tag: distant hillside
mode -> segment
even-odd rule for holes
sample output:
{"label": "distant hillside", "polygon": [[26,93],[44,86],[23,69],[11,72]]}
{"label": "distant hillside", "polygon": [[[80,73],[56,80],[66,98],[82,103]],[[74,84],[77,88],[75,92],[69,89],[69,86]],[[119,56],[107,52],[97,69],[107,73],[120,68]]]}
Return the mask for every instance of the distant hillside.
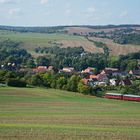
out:
{"label": "distant hillside", "polygon": [[10,31],[0,31],[0,38],[8,38],[15,41],[19,41],[22,42],[22,47],[26,49],[32,53],[34,55],[36,55],[34,50],[39,47],[43,48],[44,47],[50,47],[58,45],[58,46],[63,47],[77,47],[82,46],[86,51],[96,53],[103,53],[103,50],[100,48],[96,48],[96,47],[93,43],[88,41],[88,40],[81,36],[75,36],[64,34],[56,33],[58,34],[53,34],[35,33],[22,33]]}
{"label": "distant hillside", "polygon": [[[37,55],[34,50],[39,47],[43,48],[44,47],[60,46],[61,47],[77,47],[82,46],[85,50],[86,51],[94,53],[104,53],[104,49],[101,47],[97,46],[94,42],[95,41],[104,43],[108,48],[109,50],[109,54],[112,56],[117,56],[121,54],[126,54],[132,52],[136,52],[140,50],[140,25],[110,25],[106,26],[67,26],[45,27],[18,27],[4,26],[0,26],[0,38],[9,38],[9,39],[22,42],[22,47],[26,49],[32,53],[32,55]],[[92,41],[88,40],[87,37],[92,40]]]}
{"label": "distant hillside", "polygon": [[76,32],[83,32],[83,34],[85,30],[86,34],[88,32],[93,32],[91,31],[96,32],[105,31],[105,32],[117,30],[124,29],[132,28],[133,29],[140,30],[140,25],[115,25],[99,26],[91,26],[85,25],[85,26],[83,25],[79,26],[75,25],[71,26],[58,26],[42,27],[28,27],[12,26],[4,26],[0,25],[0,30],[7,30],[11,31],[24,32],[29,32],[44,33],[53,33],[64,31],[68,31],[72,32],[73,29],[73,33]]}

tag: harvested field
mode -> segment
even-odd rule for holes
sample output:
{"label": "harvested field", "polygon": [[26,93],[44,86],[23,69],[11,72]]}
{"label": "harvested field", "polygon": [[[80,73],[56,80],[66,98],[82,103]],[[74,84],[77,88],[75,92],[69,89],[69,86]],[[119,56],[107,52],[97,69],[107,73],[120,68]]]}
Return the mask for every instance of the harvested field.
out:
{"label": "harvested field", "polygon": [[83,47],[85,51],[95,53],[104,53],[103,49],[102,48],[98,48],[91,42],[85,39],[79,41],[77,40],[73,41],[69,40],[61,40],[63,41],[59,42],[63,44],[63,47],[69,47],[67,46],[76,47],[82,46]]}
{"label": "harvested field", "polygon": [[90,39],[92,39],[94,41],[102,42],[106,44],[108,47],[110,51],[110,55],[113,56],[117,56],[123,54],[124,54],[124,55],[129,53],[136,52],[140,51],[140,45],[123,45],[115,43],[111,40],[110,39],[98,38],[94,37],[90,37]]}
{"label": "harvested field", "polygon": [[[82,34],[80,33],[85,34],[86,34],[90,32],[102,32],[103,31],[107,33],[108,32],[115,31],[116,30],[127,29],[127,27],[117,28],[113,28],[99,29],[94,29],[86,27],[69,27],[64,30],[67,30],[69,34],[77,33],[78,34]],[[140,30],[140,27],[132,27],[133,29]]]}

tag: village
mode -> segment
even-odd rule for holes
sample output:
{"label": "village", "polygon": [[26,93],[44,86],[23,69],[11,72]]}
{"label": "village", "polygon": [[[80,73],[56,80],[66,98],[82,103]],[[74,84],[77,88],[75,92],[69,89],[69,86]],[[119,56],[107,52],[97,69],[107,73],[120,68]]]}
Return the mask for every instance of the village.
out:
{"label": "village", "polygon": [[[99,73],[98,74],[96,68],[90,67],[87,68],[81,71],[77,71],[72,67],[64,67],[64,68],[58,71],[58,73],[72,75],[79,75],[82,79],[81,81],[86,85],[93,87],[100,86],[109,86],[107,85],[114,86],[128,86],[132,85],[132,79],[140,79],[140,70],[130,70],[129,72],[118,70],[120,69],[114,68],[106,68],[104,69]],[[36,68],[32,69],[32,71],[34,74],[37,73],[44,73],[50,71],[54,71],[54,67],[52,66],[46,67],[48,66],[39,66]]]}

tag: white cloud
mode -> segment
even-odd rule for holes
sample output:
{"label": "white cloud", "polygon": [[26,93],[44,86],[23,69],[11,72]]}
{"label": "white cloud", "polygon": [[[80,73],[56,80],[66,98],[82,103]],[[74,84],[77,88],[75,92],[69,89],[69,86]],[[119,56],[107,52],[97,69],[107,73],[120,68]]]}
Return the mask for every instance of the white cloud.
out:
{"label": "white cloud", "polygon": [[52,15],[51,14],[50,12],[47,12],[43,15],[48,16]]}
{"label": "white cloud", "polygon": [[127,11],[123,11],[120,15],[121,18],[125,17],[129,14],[128,13]]}
{"label": "white cloud", "polygon": [[48,0],[40,0],[40,3],[43,4],[48,4]]}
{"label": "white cloud", "polygon": [[86,12],[89,13],[94,13],[96,10],[96,8],[94,7],[89,7]]}
{"label": "white cloud", "polygon": [[87,17],[93,17],[95,15],[96,11],[97,11],[95,7],[90,7],[88,8],[84,11],[84,15]]}
{"label": "white cloud", "polygon": [[0,3],[4,4],[9,3],[13,3],[13,0],[0,0]]}
{"label": "white cloud", "polygon": [[71,10],[70,9],[66,9],[65,14],[66,15],[70,15],[71,14]]}
{"label": "white cloud", "polygon": [[15,9],[10,9],[8,13],[11,15],[19,15],[21,13],[21,9],[19,8],[13,8]]}
{"label": "white cloud", "polygon": [[0,0],[0,4],[12,4],[19,3],[21,1],[19,0]]}

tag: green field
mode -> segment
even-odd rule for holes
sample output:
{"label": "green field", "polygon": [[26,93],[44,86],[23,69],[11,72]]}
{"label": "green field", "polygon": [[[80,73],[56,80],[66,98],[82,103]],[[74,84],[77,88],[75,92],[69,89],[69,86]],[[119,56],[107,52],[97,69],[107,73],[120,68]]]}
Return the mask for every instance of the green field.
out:
{"label": "green field", "polygon": [[65,91],[61,91],[52,89],[26,88],[27,89],[11,88],[4,87],[0,89],[0,140],[140,140],[140,103],[136,102],[132,102],[112,100],[103,99],[89,96],[85,96],[77,93],[73,93]]}
{"label": "green field", "polygon": [[84,37],[68,35],[66,34],[55,34],[39,33],[23,33],[11,31],[4,31],[0,30],[0,38],[6,38],[6,39],[8,38],[15,41],[19,41],[23,42],[23,48],[28,49],[26,50],[33,52],[35,48],[40,47],[49,47],[53,45],[53,43],[55,43],[59,42],[63,40],[70,41],[79,41],[83,40],[86,41],[86,39],[84,39]]}

